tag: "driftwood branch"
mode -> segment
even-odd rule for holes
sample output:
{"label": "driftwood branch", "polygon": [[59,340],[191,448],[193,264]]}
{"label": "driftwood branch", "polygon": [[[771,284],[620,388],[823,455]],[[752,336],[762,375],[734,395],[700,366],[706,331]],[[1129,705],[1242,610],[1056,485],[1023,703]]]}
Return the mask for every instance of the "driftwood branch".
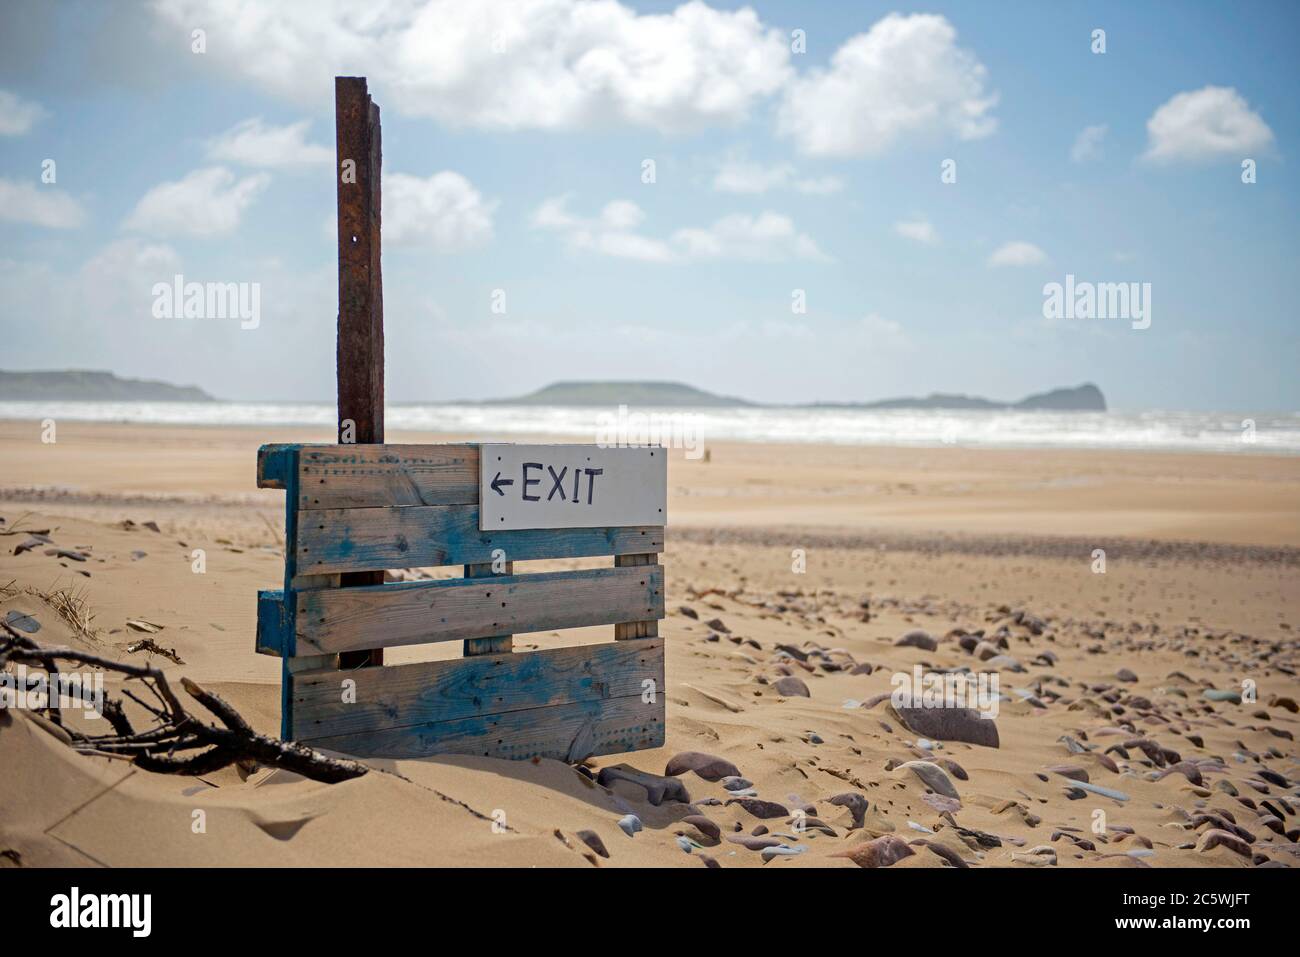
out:
{"label": "driftwood branch", "polygon": [[[77,750],[130,758],[140,768],[160,773],[196,775],[210,773],[237,762],[250,762],[289,770],[315,780],[331,783],[361,776],[369,769],[359,762],[331,758],[299,743],[281,741],[257,733],[228,702],[185,677],[180,681],[185,693],[218,719],[220,725],[211,724],[189,713],[172,689],[164,673],[153,666],[130,664],[64,647],[44,647],[0,621],[0,670],[9,662],[44,669],[51,683],[45,715],[66,733]],[[139,731],[132,726],[121,701],[105,696],[101,711],[112,731],[93,736],[66,725],[59,710],[59,663],[83,665],[121,674],[128,680],[138,681],[157,699],[161,707],[152,707],[127,690],[123,694],[142,706],[154,719],[154,727]]]}

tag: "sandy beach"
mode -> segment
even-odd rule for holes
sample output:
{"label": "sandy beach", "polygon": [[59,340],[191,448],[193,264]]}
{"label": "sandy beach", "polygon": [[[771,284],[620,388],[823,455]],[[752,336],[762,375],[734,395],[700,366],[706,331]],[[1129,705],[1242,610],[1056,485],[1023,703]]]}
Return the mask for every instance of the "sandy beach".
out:
{"label": "sandy beach", "polygon": [[[12,711],[0,729],[0,787],[0,852],[6,862],[37,865],[459,865],[807,867],[1295,866],[1297,820],[1300,572],[1300,458],[1234,455],[736,444],[711,445],[708,462],[670,453],[666,574],[667,740],[664,748],[590,759],[587,774],[558,761],[509,762],[472,756],[370,761],[373,773],[329,786],[277,769],[234,767],[198,778],[152,774],[123,761],[78,754],[28,715]],[[2,421],[0,433],[0,618],[16,610],[39,622],[36,640],[159,665],[223,696],[260,732],[278,732],[280,662],[254,653],[257,590],[282,583],[283,492],[255,488],[256,449],[264,442],[331,441],[313,430],[59,423],[56,443],[42,443],[39,422]],[[916,667],[992,671],[1001,679],[996,747],[940,739],[890,709],[891,679]],[[659,776],[676,766],[688,799],[655,803],[634,783],[596,784],[600,769],[622,764]],[[611,640],[607,628],[516,637],[516,650]],[[448,655],[447,647],[416,646],[389,653],[389,663]],[[464,441],[471,437],[395,432],[388,442]],[[127,647],[146,636],[178,660]],[[597,567],[608,559],[538,564],[545,568]],[[630,836],[618,823],[632,813],[644,827]],[[82,614],[60,615],[58,593]],[[205,571],[194,573],[194,549],[204,550]],[[146,635],[127,621],[158,625]]]}

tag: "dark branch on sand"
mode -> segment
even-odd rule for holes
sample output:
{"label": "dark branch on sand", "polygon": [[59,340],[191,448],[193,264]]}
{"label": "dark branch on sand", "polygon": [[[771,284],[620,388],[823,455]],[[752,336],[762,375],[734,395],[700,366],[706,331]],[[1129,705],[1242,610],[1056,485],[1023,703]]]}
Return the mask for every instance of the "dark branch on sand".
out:
{"label": "dark branch on sand", "polygon": [[[9,662],[42,668],[51,680],[45,715],[68,735],[77,750],[130,758],[139,768],[160,773],[195,775],[212,773],[233,763],[251,762],[292,771],[319,782],[333,783],[361,776],[369,769],[359,762],[331,758],[299,743],[280,741],[257,733],[228,702],[187,678],[180,679],[183,690],[221,722],[219,727],[189,714],[171,688],[163,671],[152,666],[128,664],[65,647],[44,647],[0,621],[0,670]],[[142,731],[135,731],[120,700],[105,697],[101,710],[112,732],[91,736],[66,725],[59,711],[58,679],[60,662],[89,666],[124,675],[129,680],[139,681],[162,705],[155,709],[127,690],[124,694],[154,716],[155,726]]]}

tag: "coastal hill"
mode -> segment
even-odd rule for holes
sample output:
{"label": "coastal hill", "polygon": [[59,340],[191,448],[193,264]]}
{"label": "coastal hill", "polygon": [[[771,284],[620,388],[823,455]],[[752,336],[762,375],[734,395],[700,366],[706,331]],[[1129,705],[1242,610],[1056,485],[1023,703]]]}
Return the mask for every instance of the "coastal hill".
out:
{"label": "coastal hill", "polygon": [[[659,407],[757,407],[763,405],[738,398],[717,395],[685,384],[668,382],[610,382],[570,381],[553,384],[521,397],[491,400],[480,404],[503,405],[605,406],[620,404]],[[858,403],[813,402],[804,407],[860,409],[896,409],[1106,411],[1106,401],[1096,385],[1085,384],[1077,387],[1057,389],[1032,395],[1013,403],[961,395],[935,394],[922,398],[900,398]]]}
{"label": "coastal hill", "polygon": [[0,370],[0,400],[13,401],[31,400],[66,401],[213,401],[213,397],[195,386],[178,386],[159,381],[121,378],[104,371],[71,370],[16,372]]}
{"label": "coastal hill", "polygon": [[963,395],[935,393],[925,398],[899,398],[863,403],[815,403],[820,407],[875,409],[1009,410],[1088,411],[1106,411],[1106,402],[1100,390],[1092,383],[1072,388],[1061,388],[1031,395],[1017,402],[1007,403]]}
{"label": "coastal hill", "polygon": [[749,407],[757,404],[742,399],[717,395],[682,383],[666,382],[622,382],[570,381],[554,383],[522,397],[488,400],[480,404],[504,405],[601,406],[617,405],[667,407]]}

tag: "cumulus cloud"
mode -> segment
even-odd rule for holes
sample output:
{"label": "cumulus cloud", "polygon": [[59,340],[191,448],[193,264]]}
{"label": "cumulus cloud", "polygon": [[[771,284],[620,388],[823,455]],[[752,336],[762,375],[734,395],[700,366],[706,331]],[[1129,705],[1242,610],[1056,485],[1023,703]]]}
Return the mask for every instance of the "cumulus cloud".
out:
{"label": "cumulus cloud", "polygon": [[572,196],[567,194],[545,200],[533,214],[533,227],[560,232],[572,248],[591,251],[607,256],[650,262],[669,262],[676,258],[673,249],[665,242],[638,234],[634,230],[644,221],[644,213],[637,204],[626,200],[616,200],[606,204],[595,217],[582,217],[570,212],[568,205]]}
{"label": "cumulus cloud", "polygon": [[569,195],[549,199],[542,203],[533,215],[533,227],[560,232],[572,248],[592,251],[605,255],[651,262],[676,262],[723,259],[729,260],[774,261],[793,259],[827,259],[811,237],[798,231],[789,217],[767,210],[755,216],[739,214],[724,217],[707,226],[678,229],[666,240],[643,235],[635,231],[644,219],[644,212],[634,202],[619,200],[606,204],[597,216],[586,218],[575,215],[568,208]]}
{"label": "cumulus cloud", "polygon": [[1084,127],[1077,136],[1070,153],[1071,160],[1076,163],[1084,163],[1099,159],[1102,152],[1102,144],[1108,131],[1108,126],[1103,124]]}
{"label": "cumulus cloud", "polygon": [[1144,159],[1160,163],[1207,159],[1222,156],[1240,157],[1268,146],[1274,140],[1272,131],[1259,114],[1251,110],[1246,100],[1233,88],[1207,86],[1199,90],[1179,93],[1157,108],[1147,122],[1148,146]]}
{"label": "cumulus cloud", "polygon": [[991,135],[997,122],[989,113],[998,97],[985,91],[986,69],[973,54],[956,46],[956,30],[943,16],[889,14],[864,33],[850,38],[833,55],[829,69],[815,69],[791,81],[779,112],[778,132],[791,138],[799,151],[812,156],[845,157],[879,154],[908,134],[949,134],[965,140]]}
{"label": "cumulus cloud", "polygon": [[922,217],[914,220],[906,220],[895,223],[895,231],[901,236],[921,243],[930,245],[937,244],[939,240],[937,232],[931,223]]}
{"label": "cumulus cloud", "polygon": [[988,259],[988,266],[993,267],[1019,267],[1035,265],[1045,263],[1048,258],[1044,251],[1034,244],[1024,241],[1009,241],[997,248]]}
{"label": "cumulus cloud", "polygon": [[399,173],[387,174],[383,182],[383,240],[385,244],[404,246],[426,246],[445,253],[483,246],[494,237],[493,215],[498,203],[485,199],[467,178],[453,171],[442,171],[425,178]]}
{"label": "cumulus cloud", "polygon": [[768,165],[733,157],[722,162],[718,167],[712,183],[714,189],[723,192],[742,194],[759,194],[778,189],[790,189],[807,195],[828,195],[843,189],[843,181],[834,176],[801,176],[793,165],[787,163]]}
{"label": "cumulus cloud", "polygon": [[779,91],[791,74],[788,41],[782,32],[764,25],[753,10],[718,11],[700,2],[686,3],[670,13],[642,15],[615,0],[474,0],[373,0],[360,6],[348,0],[267,5],[256,0],[159,0],[154,9],[169,26],[188,30],[196,24],[222,24],[219,37],[211,26],[207,56],[285,98],[318,102],[332,88],[334,73],[366,75],[384,91],[385,103],[408,115],[431,117],[448,124],[494,129],[569,129],[611,124],[635,124],[669,132],[743,121],[756,102]]}
{"label": "cumulus cloud", "polygon": [[166,236],[183,236],[206,237],[228,235],[237,228],[244,212],[270,181],[269,174],[261,173],[239,179],[225,167],[209,167],[193,171],[180,180],[161,183],[148,191],[139,201],[125,223],[126,229]]}
{"label": "cumulus cloud", "polygon": [[0,136],[18,136],[26,133],[42,118],[46,115],[46,111],[38,104],[21,98],[16,94],[0,89]]}
{"label": "cumulus cloud", "polygon": [[278,168],[331,163],[335,151],[327,146],[306,142],[306,132],[310,121],[304,120],[283,126],[268,125],[258,116],[243,121],[208,142],[207,148],[209,159],[253,167]]}
{"label": "cumulus cloud", "polygon": [[29,181],[11,180],[0,176],[0,220],[24,223],[55,229],[72,229],[81,226],[85,220],[85,212],[78,202],[61,189],[53,185],[39,185]]}
{"label": "cumulus cloud", "polygon": [[674,241],[691,259],[710,259],[719,258],[758,261],[772,261],[790,259],[827,259],[811,237],[798,231],[790,217],[765,210],[756,216],[736,214],[723,217],[708,227],[682,229],[674,233]]}

